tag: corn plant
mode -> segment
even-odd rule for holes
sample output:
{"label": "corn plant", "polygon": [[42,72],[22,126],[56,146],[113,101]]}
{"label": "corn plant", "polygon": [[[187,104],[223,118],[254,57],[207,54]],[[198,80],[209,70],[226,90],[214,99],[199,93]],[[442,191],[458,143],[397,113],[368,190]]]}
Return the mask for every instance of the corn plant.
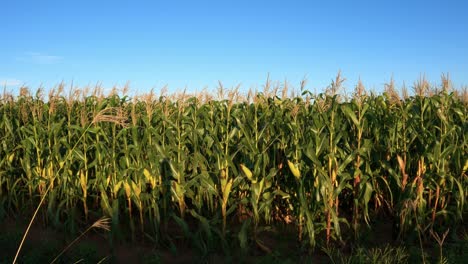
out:
{"label": "corn plant", "polygon": [[403,238],[416,231],[421,240],[429,237],[429,230],[438,232],[463,222],[467,210],[466,195],[468,191],[467,162],[468,129],[466,96],[449,88],[447,78],[443,77],[441,87],[432,88],[424,78],[414,84],[414,94],[399,96],[392,80],[386,84],[384,93],[380,95],[365,92],[363,85],[358,83],[353,96],[348,98],[340,94],[344,81],[339,74],[324,93],[314,94],[306,90],[305,80],[301,84],[301,93],[288,97],[288,84],[274,86],[268,79],[262,92],[250,92],[246,97],[236,88],[227,91],[220,83],[216,97],[206,92],[197,95],[181,94],[155,96],[153,92],[132,98],[114,91],[105,95],[99,85],[92,90],[73,90],[65,96],[63,83],[51,91],[45,100],[40,89],[34,95],[24,86],[16,96],[3,92],[0,101],[0,217],[24,212],[39,217],[43,223],[75,232],[86,222],[104,215],[111,219],[111,240],[147,238],[157,243],[170,244],[176,239],[192,242],[203,254],[220,245],[226,250],[230,249],[229,240],[235,234],[244,249],[252,242],[265,251],[269,251],[260,238],[263,231],[290,224],[297,232],[298,241],[312,250],[322,243],[330,245],[342,239],[344,226],[350,225],[357,240],[364,224],[373,229],[376,216],[391,216],[395,224],[395,235]]}

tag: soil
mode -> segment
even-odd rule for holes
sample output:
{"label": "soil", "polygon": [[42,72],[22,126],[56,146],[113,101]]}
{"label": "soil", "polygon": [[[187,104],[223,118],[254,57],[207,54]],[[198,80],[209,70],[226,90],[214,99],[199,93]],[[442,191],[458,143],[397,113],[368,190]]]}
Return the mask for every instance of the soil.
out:
{"label": "soil", "polygon": [[[85,235],[64,254],[58,263],[74,263],[79,260],[83,259],[83,263],[96,263],[104,259],[103,263],[270,263],[330,263],[330,258],[320,250],[326,238],[319,236],[317,240],[321,243],[316,251],[311,254],[301,246],[294,225],[285,225],[259,232],[256,239],[251,239],[250,248],[247,254],[240,258],[240,250],[229,252],[227,256],[220,245],[214,245],[218,248],[216,252],[208,252],[201,257],[199,249],[194,248],[190,241],[181,239],[174,239],[172,246],[168,243],[153,243],[150,239],[142,237],[136,238],[131,242],[123,238],[123,242],[111,243],[110,234],[100,229],[93,229]],[[20,254],[19,263],[48,263],[79,235],[73,236],[47,226],[38,217],[31,227]],[[8,218],[0,221],[0,263],[11,263],[28,223],[29,219],[19,218]],[[377,219],[372,224],[373,230],[367,229],[364,223],[362,227],[361,243],[374,247],[397,246],[400,242],[393,239],[393,225],[390,219]],[[345,242],[332,244],[333,248],[347,255],[351,254],[355,244],[351,230],[343,228],[343,238]],[[181,236],[181,231],[175,224],[168,226],[169,233]],[[426,252],[430,252],[434,248],[430,245]],[[237,239],[237,235],[232,235],[231,239]],[[86,226],[79,229],[85,230]]]}

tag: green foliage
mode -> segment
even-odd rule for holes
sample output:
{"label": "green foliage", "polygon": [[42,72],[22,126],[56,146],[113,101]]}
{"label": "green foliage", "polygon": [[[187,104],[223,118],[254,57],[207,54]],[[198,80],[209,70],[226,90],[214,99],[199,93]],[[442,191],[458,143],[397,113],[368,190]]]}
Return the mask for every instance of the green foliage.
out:
{"label": "green foliage", "polygon": [[236,90],[215,100],[184,96],[177,98],[147,96],[132,100],[125,96],[95,94],[65,97],[60,93],[53,93],[45,100],[24,90],[15,98],[2,95],[0,103],[0,216],[12,215],[19,211],[33,207],[44,197],[42,216],[45,221],[63,230],[77,230],[76,226],[84,221],[106,215],[112,219],[112,239],[147,237],[160,244],[191,240],[203,254],[209,254],[210,248],[222,245],[226,252],[230,246],[226,241],[236,241],[238,247],[244,248],[254,245],[267,252],[271,250],[259,238],[262,232],[273,226],[292,223],[297,229],[299,240],[310,248],[343,239],[343,229],[349,227],[359,236],[362,224],[372,228],[372,218],[387,213],[395,223],[395,234],[403,238],[416,229],[424,237],[429,238],[429,230],[460,224],[467,209],[468,180],[466,171],[468,138],[467,103],[462,97],[444,91],[430,95],[418,95],[397,100],[388,95],[367,95],[360,93],[346,101],[336,93],[341,82],[338,78],[330,88],[333,93],[314,95],[306,91],[300,96],[290,98],[260,93],[241,101]]}

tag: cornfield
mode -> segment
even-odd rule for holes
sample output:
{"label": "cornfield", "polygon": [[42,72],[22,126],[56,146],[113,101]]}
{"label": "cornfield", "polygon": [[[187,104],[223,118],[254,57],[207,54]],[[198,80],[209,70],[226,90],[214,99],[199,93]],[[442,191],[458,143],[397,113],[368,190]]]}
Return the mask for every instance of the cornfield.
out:
{"label": "cornfield", "polygon": [[[468,124],[466,91],[451,91],[445,78],[440,87],[430,87],[424,79],[415,83],[413,96],[397,94],[393,83],[387,84],[384,94],[367,93],[360,82],[351,96],[339,95],[342,80],[339,75],[323,94],[313,94],[302,87],[300,94],[289,96],[286,84],[279,89],[267,82],[263,92],[242,94],[237,89],[226,90],[221,85],[215,97],[207,93],[191,96],[184,93],[170,96],[150,94],[131,97],[114,92],[105,95],[98,86],[92,91],[74,90],[65,95],[63,85],[51,91],[45,100],[41,90],[34,94],[24,87],[16,97],[5,92],[0,99],[0,217],[6,217],[32,211],[41,203],[39,215],[45,223],[73,232],[90,220],[105,216],[111,218],[111,236],[116,239],[147,237],[157,242],[196,238],[200,246],[213,247],[217,241],[235,240],[242,249],[253,243],[263,247],[259,234],[272,226],[293,226],[299,241],[309,248],[342,240],[345,231],[359,237],[362,228],[372,228],[376,218],[385,217],[393,221],[395,235],[402,238],[414,230],[419,230],[423,236],[428,236],[430,230],[460,225],[467,214],[466,194],[468,190]],[[181,232],[174,232],[175,225]]]}

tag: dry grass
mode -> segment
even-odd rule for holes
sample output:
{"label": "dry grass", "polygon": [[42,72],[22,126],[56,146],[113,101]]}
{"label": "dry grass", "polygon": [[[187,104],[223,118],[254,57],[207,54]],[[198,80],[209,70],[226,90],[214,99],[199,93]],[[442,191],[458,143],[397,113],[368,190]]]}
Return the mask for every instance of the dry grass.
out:
{"label": "dry grass", "polygon": [[91,123],[94,124],[102,122],[106,122],[113,123],[119,125],[123,127],[127,127],[128,126],[126,113],[123,108],[119,107],[110,107],[102,110],[94,117]]}
{"label": "dry grass", "polygon": [[99,219],[84,231],[81,235],[76,238],[63,249],[51,262],[51,263],[55,263],[60,257],[78,241],[83,237],[91,230],[94,228],[97,229],[101,229],[106,231],[110,231],[110,218],[109,218],[104,217]]}

